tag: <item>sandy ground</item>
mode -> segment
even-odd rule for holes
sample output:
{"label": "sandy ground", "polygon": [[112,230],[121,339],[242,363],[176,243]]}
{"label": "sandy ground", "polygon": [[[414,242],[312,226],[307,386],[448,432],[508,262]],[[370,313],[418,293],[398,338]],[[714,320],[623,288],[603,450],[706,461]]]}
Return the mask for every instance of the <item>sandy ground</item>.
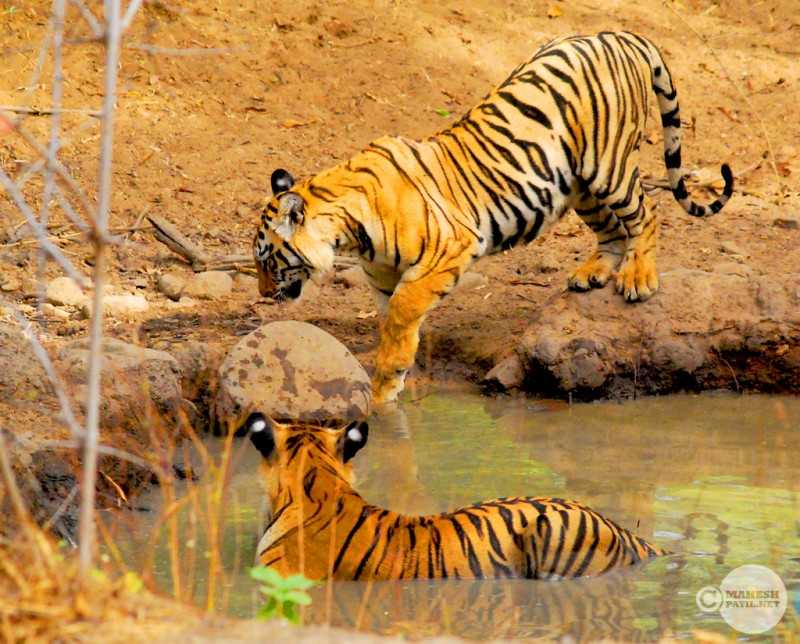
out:
{"label": "sandy ground", "polygon": [[[800,14],[793,0],[757,3],[735,0],[722,6],[703,0],[680,2],[471,2],[294,2],[289,5],[222,1],[148,2],[131,30],[121,60],[111,225],[120,229],[133,226],[144,212],[165,216],[213,254],[248,253],[257,218],[256,205],[267,195],[269,174],[278,166],[300,175],[313,173],[350,155],[377,136],[388,133],[420,137],[447,125],[546,40],[557,35],[612,29],[632,29],[653,39],[662,49],[676,79],[685,123],[684,164],[703,178],[715,178],[723,160],[740,173],[736,194],[720,217],[700,222],[686,216],[667,192],[652,199],[661,216],[660,270],[683,267],[708,269],[727,259],[721,242],[731,242],[757,273],[781,276],[796,269],[800,232],[773,225],[775,217],[797,216],[800,134],[789,108],[798,101]],[[129,241],[113,251],[111,280],[119,291],[140,292],[151,302],[150,312],[133,320],[109,319],[108,330],[115,336],[164,349],[191,336],[225,344],[264,321],[291,318],[312,321],[340,338],[371,368],[378,336],[373,303],[366,287],[349,288],[332,280],[292,306],[279,306],[261,300],[250,281],[228,299],[177,312],[154,287],[159,272],[189,269],[146,231],[121,233]],[[592,250],[593,236],[573,214],[539,242],[480,262],[477,269],[490,279],[486,287],[461,291],[446,299],[426,323],[418,373],[475,380],[507,352],[537,309],[564,287],[566,277]],[[0,71],[0,104],[48,106],[51,68],[47,64],[34,87],[28,88],[51,3],[32,0],[0,15],[0,45],[5,63]],[[20,288],[7,294],[18,302],[33,302],[36,253],[16,210],[4,198],[0,203],[0,278],[18,280]],[[73,108],[99,108],[101,100],[101,46],[88,43],[66,49],[64,105]],[[91,195],[96,180],[98,121],[79,113],[64,115],[65,143],[60,158]],[[0,165],[17,177],[37,155],[17,137],[0,137]],[[642,161],[645,175],[664,177],[658,119],[651,119]],[[70,229],[54,229],[59,246],[87,273],[88,244]],[[88,323],[75,314],[71,320],[46,323],[51,338],[86,334]],[[23,125],[45,141],[50,119],[32,116]],[[69,21],[72,37],[87,36],[89,29],[73,16]],[[34,206],[41,190],[34,179],[25,186]],[[45,276],[55,278],[59,270],[50,263]],[[697,190],[699,199],[712,198],[706,190]]]}

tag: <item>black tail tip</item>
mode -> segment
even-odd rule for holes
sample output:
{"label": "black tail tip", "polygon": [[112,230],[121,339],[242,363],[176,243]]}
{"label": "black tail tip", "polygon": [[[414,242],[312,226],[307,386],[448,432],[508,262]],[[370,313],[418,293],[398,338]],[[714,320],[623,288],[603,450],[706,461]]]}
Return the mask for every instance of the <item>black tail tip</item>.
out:
{"label": "black tail tip", "polygon": [[722,164],[721,169],[721,173],[725,183],[723,193],[726,197],[730,197],[733,192],[734,179],[732,171],[728,164]]}

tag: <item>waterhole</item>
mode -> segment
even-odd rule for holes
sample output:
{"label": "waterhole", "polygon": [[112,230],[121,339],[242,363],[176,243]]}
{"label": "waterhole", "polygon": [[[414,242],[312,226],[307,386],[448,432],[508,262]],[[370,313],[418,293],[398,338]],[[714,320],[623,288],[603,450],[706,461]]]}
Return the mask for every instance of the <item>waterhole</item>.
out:
{"label": "waterhole", "polygon": [[[392,414],[371,419],[368,445],[355,459],[358,489],[367,501],[406,513],[432,513],[498,497],[520,495],[557,496],[581,501],[624,526],[677,553],[673,556],[596,578],[564,581],[335,582],[312,589],[313,604],[303,612],[303,621],[412,637],[451,634],[472,639],[570,636],[575,639],[639,640],[669,635],[686,639],[699,630],[734,634],[718,614],[699,611],[695,598],[701,587],[718,586],[729,571],[743,564],[765,564],[781,576],[789,590],[789,605],[779,633],[797,635],[800,594],[800,399],[774,396],[681,395],[619,403],[574,404],[487,398],[471,394],[435,394],[404,404]],[[146,510],[118,522],[118,543],[131,567],[149,565],[156,583],[169,593],[178,574],[181,592],[206,605],[208,571],[205,534],[197,515],[201,501],[183,503],[177,516],[177,530],[157,529],[154,521],[164,503],[164,490],[154,489],[138,502]],[[234,439],[231,479],[224,499],[220,535],[222,562],[214,603],[235,616],[253,617],[261,602],[247,573],[263,523],[263,498],[257,472],[258,456],[247,440]],[[168,543],[177,544],[180,562],[171,557]],[[187,494],[185,483],[176,486],[175,497]],[[217,438],[208,448],[218,452],[221,443]]]}

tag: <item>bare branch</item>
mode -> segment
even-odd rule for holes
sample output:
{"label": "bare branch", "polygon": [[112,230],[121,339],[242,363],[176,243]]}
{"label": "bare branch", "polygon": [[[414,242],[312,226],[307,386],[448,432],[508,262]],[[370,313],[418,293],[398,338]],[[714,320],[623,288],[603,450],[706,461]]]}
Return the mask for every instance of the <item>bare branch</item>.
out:
{"label": "bare branch", "polygon": [[[158,472],[157,467],[153,464],[124,450],[98,443],[95,447],[97,453],[113,457],[154,472]],[[40,444],[45,447],[53,449],[78,449],[85,448],[85,442],[73,440],[43,440]],[[86,465],[84,461],[84,473]]]}
{"label": "bare branch", "polygon": [[246,49],[245,47],[224,48],[204,48],[200,47],[192,48],[170,48],[141,43],[126,44],[126,48],[138,50],[151,54],[157,54],[167,56],[204,56],[228,54],[237,51],[242,51]]}
{"label": "bare branch", "polygon": [[75,438],[83,436],[84,432],[74,415],[69,397],[66,392],[63,382],[58,376],[46,350],[42,345],[35,333],[31,324],[16,308],[12,303],[4,301],[4,305],[11,309],[13,316],[21,328],[24,336],[30,345],[52,385],[60,404],[63,420]]}
{"label": "bare branch", "polygon": [[98,118],[101,116],[101,111],[87,108],[59,108],[55,107],[49,108],[37,108],[20,106],[4,105],[0,105],[0,110],[13,113],[18,113],[33,116],[47,116],[68,113],[79,113]]}
{"label": "bare branch", "polygon": [[142,4],[142,0],[131,0],[129,3],[121,22],[120,30],[123,34],[129,28],[137,13]]}
{"label": "bare branch", "polygon": [[98,39],[102,38],[103,34],[103,30],[100,24],[92,12],[85,5],[82,0],[70,0],[73,5],[77,7],[82,16],[89,26],[95,38]]}
{"label": "bare branch", "polygon": [[105,271],[106,257],[105,248],[111,197],[111,166],[113,154],[114,112],[120,44],[120,0],[105,0],[106,31],[105,88],[102,117],[98,207],[95,220],[94,252],[95,258],[94,276],[95,290],[92,311],[89,352],[86,433],[83,464],[79,526],[80,547],[79,554],[81,575],[85,578],[92,566],[95,543],[95,526],[94,521],[95,487],[97,473],[102,355],[103,288],[105,281]]}
{"label": "bare branch", "polygon": [[88,280],[74,268],[70,261],[65,257],[58,247],[53,244],[47,237],[47,232],[39,223],[16,185],[6,173],[0,167],[0,183],[5,189],[27,221],[28,226],[32,229],[37,237],[42,249],[48,253],[62,268],[64,272],[84,288],[88,286]]}
{"label": "bare branch", "polygon": [[[52,21],[53,27],[53,79],[52,100],[54,112],[50,121],[51,128],[48,158],[55,158],[59,147],[59,138],[61,126],[61,117],[60,112],[63,90],[62,55],[66,0],[54,0]],[[50,201],[55,188],[54,173],[52,167],[46,166],[44,176],[44,188],[40,211],[39,221],[44,230],[47,229]],[[44,274],[46,259],[45,251],[41,246],[37,264],[37,279],[39,283],[39,306],[44,302],[44,287],[42,278]]]}

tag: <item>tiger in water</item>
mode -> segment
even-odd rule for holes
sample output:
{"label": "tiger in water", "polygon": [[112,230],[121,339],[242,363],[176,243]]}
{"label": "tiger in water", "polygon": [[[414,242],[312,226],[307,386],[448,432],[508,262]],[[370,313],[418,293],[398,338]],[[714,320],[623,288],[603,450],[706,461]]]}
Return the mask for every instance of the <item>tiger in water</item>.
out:
{"label": "tiger in water", "polygon": [[428,516],[408,516],[368,504],[352,487],[352,458],[368,441],[368,425],[357,421],[341,428],[305,423],[280,424],[257,412],[250,414],[242,426],[261,455],[260,471],[268,498],[271,516],[257,549],[257,563],[274,568],[283,575],[302,573],[312,579],[364,580],[517,578],[558,579],[595,575],[668,553],[579,503],[555,498],[515,497],[483,502],[454,511]]}
{"label": "tiger in water", "polygon": [[664,137],[664,159],[673,196],[689,215],[704,217],[719,212],[733,193],[733,175],[727,164],[720,167],[725,185],[720,198],[705,206],[691,200],[682,176],[680,119],[676,88],[658,48],[646,38],[628,32],[605,33],[590,37],[566,37],[549,42],[452,126],[420,142],[401,137],[381,137],[350,159],[297,183],[286,169],[275,170],[271,178],[273,196],[264,208],[253,244],[261,294],[279,299],[298,297],[308,277],[332,268],[335,255],[356,252],[384,313],[372,387],[375,404],[396,399],[418,348],[420,326],[429,310],[451,291],[467,268],[480,257],[533,241],[572,208],[597,235],[598,248],[568,279],[569,288],[580,291],[603,287],[613,276],[616,289],[628,301],[647,300],[659,286],[655,260],[657,217],[645,204],[638,162],[651,89],[657,97]]}

